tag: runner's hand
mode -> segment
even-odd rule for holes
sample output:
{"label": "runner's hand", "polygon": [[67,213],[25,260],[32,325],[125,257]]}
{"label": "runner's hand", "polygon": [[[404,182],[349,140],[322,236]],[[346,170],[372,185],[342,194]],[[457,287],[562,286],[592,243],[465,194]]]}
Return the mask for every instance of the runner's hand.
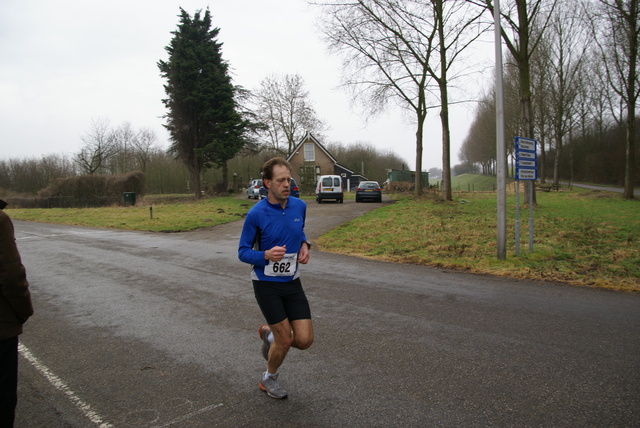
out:
{"label": "runner's hand", "polygon": [[286,252],[286,246],[277,246],[275,247],[274,247],[269,250],[265,251],[265,260],[269,260],[274,262],[278,262],[282,260]]}

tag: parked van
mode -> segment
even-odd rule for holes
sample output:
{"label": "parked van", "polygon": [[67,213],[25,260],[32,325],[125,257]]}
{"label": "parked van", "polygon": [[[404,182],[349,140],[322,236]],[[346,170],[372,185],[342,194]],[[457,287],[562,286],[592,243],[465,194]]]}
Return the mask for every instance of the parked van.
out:
{"label": "parked van", "polygon": [[319,204],[324,200],[330,199],[342,203],[343,201],[343,197],[342,178],[338,175],[324,175],[320,176],[316,187],[316,200]]}

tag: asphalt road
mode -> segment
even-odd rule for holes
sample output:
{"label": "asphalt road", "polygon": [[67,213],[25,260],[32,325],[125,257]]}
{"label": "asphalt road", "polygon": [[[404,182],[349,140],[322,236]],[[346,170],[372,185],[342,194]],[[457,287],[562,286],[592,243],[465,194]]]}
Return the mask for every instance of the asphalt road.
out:
{"label": "asphalt road", "polygon": [[[237,260],[236,251],[241,221],[193,233],[159,234],[52,225],[15,221],[17,239],[31,285],[36,314],[27,324],[21,338],[20,379],[17,427],[262,427],[587,426],[640,426],[640,296],[546,283],[516,281],[409,265],[399,265],[330,254],[313,249],[311,263],[303,267],[302,279],[312,307],[317,342],[307,351],[292,350],[281,370],[280,380],[290,393],[288,400],[269,399],[256,385],[264,367],[257,330],[263,320],[252,295],[248,267]],[[342,204],[309,204],[307,229],[311,238],[378,204],[357,204],[349,200]]]}
{"label": "asphalt road", "polygon": [[[587,184],[577,183],[570,184],[575,187],[585,188],[586,189],[602,191],[620,193],[624,193],[624,188],[611,187],[607,186],[600,186]],[[640,189],[634,189],[634,197],[640,197]],[[564,182],[561,184],[569,185],[569,183]]]}

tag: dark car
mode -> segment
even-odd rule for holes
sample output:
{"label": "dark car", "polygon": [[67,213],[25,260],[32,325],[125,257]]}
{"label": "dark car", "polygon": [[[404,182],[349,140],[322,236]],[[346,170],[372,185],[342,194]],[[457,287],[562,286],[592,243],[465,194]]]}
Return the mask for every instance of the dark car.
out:
{"label": "dark car", "polygon": [[[299,198],[299,188],[297,184],[293,178],[292,177],[290,184],[290,196],[297,197]],[[262,185],[259,190],[259,198],[262,199],[267,197],[268,195],[268,189]]]}
{"label": "dark car", "polygon": [[355,198],[355,202],[360,202],[366,200],[372,200],[376,202],[382,202],[382,192],[379,183],[375,181],[361,181],[356,189]]}
{"label": "dark car", "polygon": [[266,198],[268,195],[268,190],[263,184],[259,189],[259,193],[258,197],[260,200]]}
{"label": "dark car", "polygon": [[290,184],[290,196],[298,197],[299,199],[299,187],[294,179],[292,177]]}

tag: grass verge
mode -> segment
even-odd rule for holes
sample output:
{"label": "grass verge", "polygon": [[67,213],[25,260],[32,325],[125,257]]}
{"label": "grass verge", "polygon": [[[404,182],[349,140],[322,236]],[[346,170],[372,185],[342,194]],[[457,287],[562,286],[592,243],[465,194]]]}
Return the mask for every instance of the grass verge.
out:
{"label": "grass verge", "polygon": [[496,197],[494,193],[456,193],[453,202],[405,197],[393,204],[371,212],[337,228],[319,239],[318,244],[324,250],[333,252],[401,263],[408,263],[466,270],[470,272],[523,279],[548,280],[577,285],[640,292],[640,203],[636,201],[623,201],[618,195],[602,192],[577,190],[569,192],[537,193],[538,206],[534,210],[534,252],[529,252],[528,209],[521,210],[521,233],[520,256],[515,258],[515,196],[508,196],[508,255],[505,261],[497,260],[496,215]]}
{"label": "grass verge", "polygon": [[182,197],[176,196],[157,198],[149,197],[145,198],[146,202],[152,201],[157,202],[151,205],[142,204],[130,207],[110,207],[77,209],[73,208],[35,209],[6,209],[7,213],[14,219],[19,220],[97,227],[160,232],[174,232],[189,231],[233,221],[243,217],[252,206],[254,202],[232,197],[224,197],[209,199],[196,200],[192,197]]}

